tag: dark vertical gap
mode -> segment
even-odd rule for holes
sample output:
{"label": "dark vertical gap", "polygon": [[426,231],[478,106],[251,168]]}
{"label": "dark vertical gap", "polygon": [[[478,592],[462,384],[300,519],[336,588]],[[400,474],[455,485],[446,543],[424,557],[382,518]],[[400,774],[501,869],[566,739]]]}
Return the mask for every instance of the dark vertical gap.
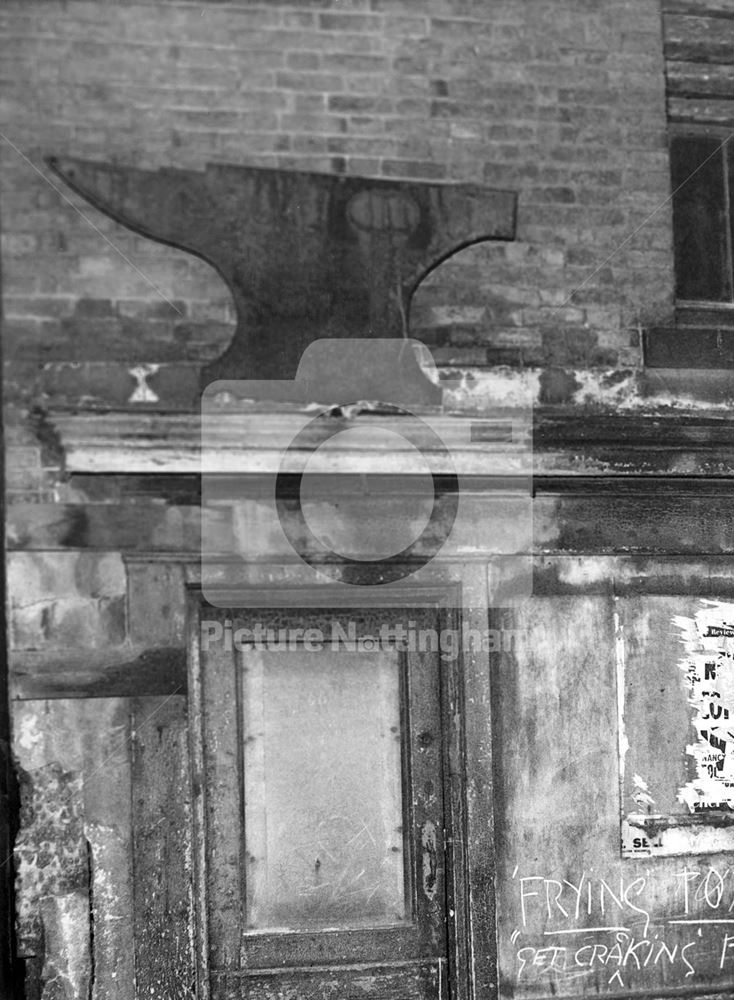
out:
{"label": "dark vertical gap", "polygon": [[401,740],[401,776],[403,839],[404,898],[406,919],[414,920],[417,910],[417,867],[413,807],[414,793],[410,751],[411,729],[409,690],[409,677],[407,651],[398,649],[400,734]]}
{"label": "dark vertical gap", "polygon": [[[15,931],[13,846],[17,829],[19,810],[19,791],[12,760],[10,739],[9,680],[5,616],[5,552],[4,533],[0,531],[0,553],[2,565],[0,576],[0,640],[2,648],[0,654],[0,932],[2,939],[0,946],[0,995],[15,1000],[23,995],[23,977],[22,969],[16,958]],[[2,453],[0,460],[0,513],[5,514],[4,424],[0,418],[0,449]],[[2,268],[0,264],[0,329],[2,329]],[[2,382],[0,378],[0,413],[2,413]],[[0,349],[0,371],[2,371],[2,353]]]}
{"label": "dark vertical gap", "polygon": [[[490,686],[489,692],[491,729],[490,733],[492,777],[491,807],[493,815],[493,830],[494,852],[492,878],[494,898],[497,902],[499,890],[499,876],[496,860],[508,857],[511,847],[507,833],[507,791],[510,771],[506,761],[505,751],[515,737],[512,731],[512,714],[518,698],[518,673],[512,661],[515,655],[514,642],[511,650],[506,649],[504,634],[515,635],[518,619],[511,609],[506,607],[490,607],[487,618],[490,634],[501,636],[500,648],[489,651]],[[491,943],[491,954],[497,996],[504,996],[510,984],[500,981],[499,956],[499,922],[495,911],[494,933]]]}
{"label": "dark vertical gap", "polygon": [[[244,693],[242,672],[245,667],[243,651],[234,650],[232,655],[235,678],[237,751],[237,762],[236,791],[238,798],[238,812],[240,819],[239,857],[240,861],[240,901],[241,927],[247,927],[250,905],[248,894],[250,890],[248,856],[248,832],[246,826],[245,773],[246,760],[244,730]],[[201,687],[203,693],[206,680],[202,670]],[[197,634],[201,634],[200,625]]]}
{"label": "dark vertical gap", "polygon": [[444,793],[444,847],[446,866],[445,891],[445,916],[447,959],[446,965],[445,992],[447,998],[470,996],[473,989],[469,967],[470,901],[467,865],[468,854],[467,831],[467,766],[464,694],[463,682],[459,679],[465,651],[463,647],[463,613],[457,609],[444,609],[437,611],[435,622],[440,637],[445,630],[457,637],[458,646],[454,657],[442,658],[440,638],[438,658]]}

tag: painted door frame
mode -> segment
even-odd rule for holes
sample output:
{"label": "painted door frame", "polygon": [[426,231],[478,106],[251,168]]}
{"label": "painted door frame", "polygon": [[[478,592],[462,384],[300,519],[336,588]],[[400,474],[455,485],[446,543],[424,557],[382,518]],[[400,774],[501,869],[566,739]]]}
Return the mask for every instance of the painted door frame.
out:
{"label": "painted door frame", "polygon": [[[481,649],[471,648],[450,661],[441,661],[441,706],[444,741],[444,779],[446,824],[448,964],[451,970],[451,996],[457,1000],[497,1000],[494,837],[492,817],[492,781],[489,658]],[[209,1000],[209,934],[206,891],[207,855],[205,816],[203,701],[199,657],[200,615],[207,605],[198,586],[188,587],[187,627],[189,680],[190,751],[193,798],[193,835],[195,871],[196,950],[198,971],[198,1000]],[[461,636],[461,628],[488,629],[487,608],[457,612],[457,586],[462,574],[457,574],[449,588],[434,589],[429,603],[439,610],[443,627],[455,630]],[[468,574],[486,581],[486,567],[467,566]],[[334,591],[334,606],[348,603]],[[283,590],[273,592],[273,603],[284,598]],[[290,604],[300,603],[292,591],[288,595]],[[260,607],[268,602],[260,591]],[[425,607],[426,593],[419,595]]]}

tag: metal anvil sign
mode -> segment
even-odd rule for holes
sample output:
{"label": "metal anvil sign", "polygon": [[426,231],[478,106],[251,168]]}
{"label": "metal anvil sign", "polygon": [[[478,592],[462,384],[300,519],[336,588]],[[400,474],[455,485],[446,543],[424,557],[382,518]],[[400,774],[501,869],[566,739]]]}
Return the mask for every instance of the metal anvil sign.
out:
{"label": "metal anvil sign", "polygon": [[212,164],[203,172],[174,169],[148,171],[63,157],[49,160],[51,166],[66,183],[104,213],[142,235],[195,254],[210,263],[227,283],[235,302],[238,324],[230,347],[202,373],[205,384],[217,378],[292,379],[305,346],[320,338],[405,337],[410,299],[421,279],[449,255],[477,241],[514,238],[516,194],[478,187],[405,182]]}

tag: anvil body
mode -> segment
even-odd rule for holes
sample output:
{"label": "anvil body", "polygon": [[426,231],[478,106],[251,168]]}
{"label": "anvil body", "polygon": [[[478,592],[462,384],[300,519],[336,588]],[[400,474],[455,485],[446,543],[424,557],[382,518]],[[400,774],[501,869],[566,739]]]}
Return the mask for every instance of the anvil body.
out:
{"label": "anvil body", "polygon": [[440,185],[211,164],[205,171],[166,169],[151,171],[66,158],[51,158],[50,165],[67,184],[103,212],[138,233],[199,256],[215,268],[229,287],[236,307],[237,325],[233,340],[223,355],[204,370],[203,382],[219,378],[292,379],[305,346],[320,338],[407,337],[410,298],[423,277],[456,250],[486,239],[514,239],[516,200],[515,193],[463,185]]}

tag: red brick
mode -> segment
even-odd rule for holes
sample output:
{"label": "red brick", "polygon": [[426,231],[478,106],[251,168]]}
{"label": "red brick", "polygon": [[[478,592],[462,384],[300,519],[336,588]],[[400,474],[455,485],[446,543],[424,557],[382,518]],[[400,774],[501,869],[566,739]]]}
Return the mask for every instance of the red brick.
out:
{"label": "red brick", "polygon": [[296,93],[294,96],[294,110],[297,112],[319,112],[326,110],[326,95],[322,94],[312,94]]}
{"label": "red brick", "polygon": [[344,90],[344,81],[342,77],[334,74],[302,72],[277,72],[276,77],[276,86],[288,90],[310,90],[322,92],[338,92]]}
{"label": "red brick", "polygon": [[429,161],[423,162],[408,160],[388,160],[383,160],[382,171],[387,176],[423,179],[443,179],[446,175],[446,168],[442,165]]}
{"label": "red brick", "polygon": [[318,23],[320,28],[326,31],[367,32],[371,31],[376,33],[381,29],[383,22],[381,17],[374,15],[364,15],[347,13],[343,14],[337,13],[323,13],[318,16]]}
{"label": "red brick", "polygon": [[383,97],[363,97],[351,95],[337,95],[328,97],[328,110],[339,113],[370,113],[383,114],[391,112],[393,108],[392,102],[388,99]]}
{"label": "red brick", "polygon": [[373,55],[363,55],[336,53],[334,54],[325,54],[323,58],[323,64],[326,69],[342,71],[346,73],[383,73],[389,68],[389,62],[385,57]]}
{"label": "red brick", "polygon": [[320,69],[322,62],[322,58],[320,54],[315,52],[295,51],[286,54],[286,63],[289,69],[300,70],[316,70]]}

